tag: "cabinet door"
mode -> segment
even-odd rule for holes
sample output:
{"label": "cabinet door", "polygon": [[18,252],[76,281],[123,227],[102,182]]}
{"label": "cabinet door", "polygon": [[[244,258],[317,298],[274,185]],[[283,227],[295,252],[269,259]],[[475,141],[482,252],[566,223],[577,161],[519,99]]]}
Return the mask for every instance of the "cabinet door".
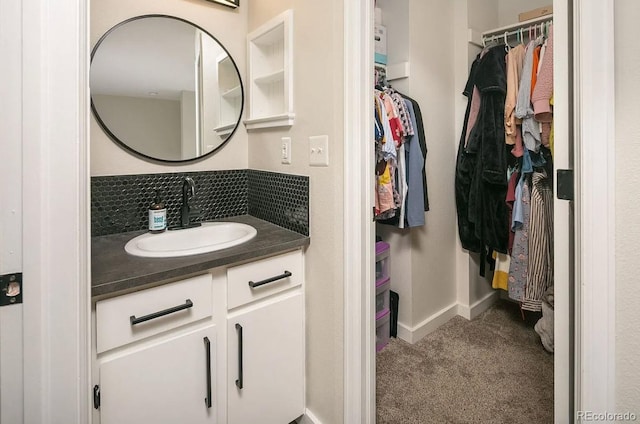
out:
{"label": "cabinet door", "polygon": [[163,424],[187,423],[191,424],[216,423],[216,411],[218,407],[215,392],[215,372],[216,332],[215,325],[205,328],[182,334],[121,356],[117,356],[100,364],[101,404],[100,408],[101,424],[140,424],[144,423]]}
{"label": "cabinet door", "polygon": [[281,424],[290,422],[304,413],[304,367],[303,308],[302,293],[298,292],[283,298],[266,300],[256,304],[252,308],[228,318],[228,424],[260,423],[265,424]]}

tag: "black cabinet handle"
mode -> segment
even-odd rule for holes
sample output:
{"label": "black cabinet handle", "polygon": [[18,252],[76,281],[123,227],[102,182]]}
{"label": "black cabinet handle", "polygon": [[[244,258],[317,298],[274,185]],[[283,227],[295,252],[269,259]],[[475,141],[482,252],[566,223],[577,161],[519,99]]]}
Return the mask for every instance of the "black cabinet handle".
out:
{"label": "black cabinet handle", "polygon": [[291,272],[285,270],[283,274],[265,279],[257,282],[249,281],[248,284],[251,288],[255,288],[272,282],[292,276]]}
{"label": "black cabinet handle", "polygon": [[238,379],[236,379],[235,383],[238,388],[241,389],[243,388],[243,329],[240,324],[236,323],[235,326],[238,336]]}
{"label": "black cabinet handle", "polygon": [[206,354],[206,368],[207,390],[207,395],[205,399],[205,403],[207,408],[211,408],[212,404],[212,392],[211,369],[211,345],[210,341],[208,337],[204,337],[204,342]]}
{"label": "black cabinet handle", "polygon": [[193,303],[190,299],[186,299],[185,304],[180,305],[170,308],[137,318],[134,315],[130,316],[130,321],[132,326],[141,323],[173,313],[193,307]]}

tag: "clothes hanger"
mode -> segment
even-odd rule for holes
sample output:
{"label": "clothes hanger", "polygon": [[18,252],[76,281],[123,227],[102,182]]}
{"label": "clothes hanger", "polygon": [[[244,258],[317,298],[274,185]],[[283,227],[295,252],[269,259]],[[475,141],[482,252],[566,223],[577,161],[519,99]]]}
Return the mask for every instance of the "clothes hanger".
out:
{"label": "clothes hanger", "polygon": [[508,33],[509,32],[505,31],[503,36],[504,38],[505,50],[507,53],[509,52],[511,47],[510,46],[507,39],[508,37]]}

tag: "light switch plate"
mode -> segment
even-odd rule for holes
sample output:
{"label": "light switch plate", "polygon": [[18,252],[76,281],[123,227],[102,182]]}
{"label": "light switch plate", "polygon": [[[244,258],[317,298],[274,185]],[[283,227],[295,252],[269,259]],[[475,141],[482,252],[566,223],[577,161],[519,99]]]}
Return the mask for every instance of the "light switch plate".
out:
{"label": "light switch plate", "polygon": [[289,137],[282,137],[281,140],[281,163],[284,164],[291,164],[292,151],[291,150],[291,138]]}
{"label": "light switch plate", "polygon": [[309,137],[310,147],[310,151],[309,162],[310,166],[329,166],[328,136],[324,135],[321,136],[315,136]]}

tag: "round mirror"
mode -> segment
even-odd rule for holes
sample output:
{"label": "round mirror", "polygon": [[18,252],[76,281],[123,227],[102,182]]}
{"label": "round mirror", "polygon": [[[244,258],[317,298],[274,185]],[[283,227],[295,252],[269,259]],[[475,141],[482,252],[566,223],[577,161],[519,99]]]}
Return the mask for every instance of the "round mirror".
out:
{"label": "round mirror", "polygon": [[92,110],[97,121],[110,138],[128,150],[151,159],[167,162],[182,162],[201,158],[218,150],[230,139],[239,124],[242,112],[244,96],[239,70],[229,52],[210,34],[198,26],[182,19],[164,15],[146,15],[132,18],[118,24],[101,37],[94,48],[91,57],[90,81]]}

